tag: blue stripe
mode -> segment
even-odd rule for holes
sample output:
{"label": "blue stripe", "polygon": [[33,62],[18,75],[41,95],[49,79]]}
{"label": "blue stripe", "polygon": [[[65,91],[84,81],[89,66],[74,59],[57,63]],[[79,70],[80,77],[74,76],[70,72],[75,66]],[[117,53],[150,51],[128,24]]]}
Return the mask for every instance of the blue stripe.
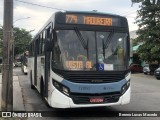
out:
{"label": "blue stripe", "polygon": [[120,92],[122,87],[127,81],[124,79],[118,82],[108,83],[94,84],[78,83],[74,83],[64,79],[63,81],[62,79],[62,84],[69,88],[71,92],[76,93],[92,93],[90,94],[97,93],[103,93],[116,92]]}

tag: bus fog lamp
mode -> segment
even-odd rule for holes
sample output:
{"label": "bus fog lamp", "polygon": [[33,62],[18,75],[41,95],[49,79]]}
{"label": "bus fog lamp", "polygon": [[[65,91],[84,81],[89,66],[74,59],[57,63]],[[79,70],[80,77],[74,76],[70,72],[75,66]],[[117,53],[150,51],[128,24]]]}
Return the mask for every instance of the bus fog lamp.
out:
{"label": "bus fog lamp", "polygon": [[69,97],[69,90],[67,88],[63,86],[62,89],[64,94],[68,95]]}

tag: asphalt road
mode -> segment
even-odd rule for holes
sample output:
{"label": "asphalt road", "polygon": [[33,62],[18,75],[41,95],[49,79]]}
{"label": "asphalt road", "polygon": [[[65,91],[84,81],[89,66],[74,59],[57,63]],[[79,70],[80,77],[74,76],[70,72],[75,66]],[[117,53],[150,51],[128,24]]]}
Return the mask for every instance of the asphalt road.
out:
{"label": "asphalt road", "polygon": [[[100,115],[112,112],[113,111],[159,111],[160,113],[160,80],[156,80],[154,76],[139,74],[135,74],[131,75],[131,100],[130,104],[125,105],[121,106],[117,106],[96,108],[86,108],[74,109],[70,109],[58,111],[58,112],[51,108],[47,107],[45,103],[41,98],[37,91],[30,89],[30,82],[28,76],[22,74],[22,73],[19,68],[14,69],[14,74],[18,75],[19,77],[20,84],[22,88],[24,102],[26,111],[49,111],[53,113],[58,113],[56,114],[55,115],[54,120],[65,119],[73,119],[73,120],[77,119],[81,120],[82,118],[85,120],[90,120],[88,119],[94,120],[98,120],[115,119],[115,118],[111,117],[99,116]],[[136,120],[134,119],[143,120],[147,120],[145,119],[152,120],[150,119],[159,120],[160,118],[156,117],[116,117],[116,119],[120,120],[125,120],[123,119],[130,120]],[[66,112],[66,117],[61,117],[62,113],[65,114]],[[46,118],[49,119],[54,119],[52,118]],[[45,118],[41,118],[41,119],[47,119]],[[39,118],[36,119],[39,120]],[[92,116],[94,117],[89,117]]]}

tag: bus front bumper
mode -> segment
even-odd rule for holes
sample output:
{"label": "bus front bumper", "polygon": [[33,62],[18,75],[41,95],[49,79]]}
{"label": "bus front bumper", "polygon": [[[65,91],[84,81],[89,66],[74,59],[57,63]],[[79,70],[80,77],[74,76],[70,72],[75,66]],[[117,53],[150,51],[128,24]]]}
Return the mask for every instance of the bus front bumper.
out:
{"label": "bus front bumper", "polygon": [[51,107],[58,108],[73,108],[88,107],[93,107],[108,106],[119,105],[128,104],[130,101],[131,92],[131,88],[129,87],[125,93],[121,96],[120,96],[118,101],[116,102],[111,103],[107,103],[91,104],[92,103],[88,104],[75,104],[71,98],[65,95],[56,89],[53,90],[51,94],[49,104]]}

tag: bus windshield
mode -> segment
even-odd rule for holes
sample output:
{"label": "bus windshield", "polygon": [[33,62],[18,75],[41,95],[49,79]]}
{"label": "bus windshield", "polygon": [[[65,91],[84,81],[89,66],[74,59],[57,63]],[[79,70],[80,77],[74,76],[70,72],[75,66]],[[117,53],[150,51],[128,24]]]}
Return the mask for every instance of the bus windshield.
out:
{"label": "bus windshield", "polygon": [[57,38],[54,42],[54,48],[52,54],[52,67],[59,69],[66,70],[81,70],[104,70],[102,71],[109,70],[115,71],[120,70],[126,70],[128,62],[124,62],[127,60],[127,37],[128,33],[112,32],[88,31],[82,31],[76,30],[56,30]]}

